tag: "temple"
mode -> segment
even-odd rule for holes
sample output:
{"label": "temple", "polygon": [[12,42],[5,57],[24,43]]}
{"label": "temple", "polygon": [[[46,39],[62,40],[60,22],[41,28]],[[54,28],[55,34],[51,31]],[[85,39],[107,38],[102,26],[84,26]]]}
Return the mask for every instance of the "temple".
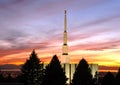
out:
{"label": "temple", "polygon": [[[69,85],[71,81],[73,77],[73,75],[74,73],[78,63],[73,63],[75,64],[71,63],[70,62],[70,57],[68,51],[68,47],[67,38],[68,40],[67,35],[67,12],[65,9],[64,14],[64,25],[63,38],[62,52],[61,59],[60,58],[61,64],[66,74],[67,79],[68,78],[67,82]],[[91,68],[91,73],[93,77],[94,78],[96,74],[97,71],[98,73],[98,64],[89,64],[90,70]],[[44,63],[44,69],[47,64],[45,65]]]}
{"label": "temple", "polygon": [[[63,38],[62,54],[61,58],[61,62],[62,66],[65,71],[66,75],[68,79],[67,83],[70,84],[71,80],[72,80],[73,76],[74,73],[78,63],[73,63],[75,64],[71,63],[70,62],[70,57],[68,51],[68,49],[67,38],[68,40],[67,35],[67,12],[65,9],[64,14],[64,25]],[[93,77],[94,78],[96,74],[97,71],[98,73],[98,64],[89,64],[90,70],[91,68],[91,73]]]}

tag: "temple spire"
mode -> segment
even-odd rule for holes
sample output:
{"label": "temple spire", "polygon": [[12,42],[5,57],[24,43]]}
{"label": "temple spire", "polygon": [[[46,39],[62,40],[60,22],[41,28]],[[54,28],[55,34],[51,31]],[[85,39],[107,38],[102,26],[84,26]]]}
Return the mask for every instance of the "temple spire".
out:
{"label": "temple spire", "polygon": [[64,10],[64,32],[66,32],[67,28],[67,22],[66,17],[67,19],[66,14],[67,13],[66,10]]}
{"label": "temple spire", "polygon": [[62,53],[63,51],[61,61],[63,63],[69,63],[68,49],[67,40],[67,12],[68,11],[64,10],[64,27],[63,40],[63,46]]}
{"label": "temple spire", "polygon": [[[64,10],[64,30],[63,41],[63,45],[67,45],[67,14],[66,16],[67,12],[68,11]],[[66,48],[67,50],[67,47]]]}

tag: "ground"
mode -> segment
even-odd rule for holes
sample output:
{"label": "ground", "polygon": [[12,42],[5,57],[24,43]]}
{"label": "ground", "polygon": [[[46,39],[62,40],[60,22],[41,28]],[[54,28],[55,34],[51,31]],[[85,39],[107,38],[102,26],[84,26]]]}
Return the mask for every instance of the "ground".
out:
{"label": "ground", "polygon": [[23,85],[25,84],[19,83],[0,83],[0,85]]}

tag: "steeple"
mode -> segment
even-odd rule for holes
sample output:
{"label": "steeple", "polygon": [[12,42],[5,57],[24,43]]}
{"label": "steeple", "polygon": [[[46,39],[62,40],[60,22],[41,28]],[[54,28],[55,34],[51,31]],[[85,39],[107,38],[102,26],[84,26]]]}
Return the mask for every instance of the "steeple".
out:
{"label": "steeple", "polygon": [[67,29],[67,25],[66,16],[66,10],[64,10],[64,31],[65,33]]}
{"label": "steeple", "polygon": [[64,10],[64,29],[63,38],[63,42],[62,55],[61,62],[64,63],[69,63],[68,49],[67,40],[67,12],[68,11]]}
{"label": "steeple", "polygon": [[64,10],[64,36],[63,34],[64,40],[63,38],[64,45],[67,45],[67,19],[66,14],[66,10]]}

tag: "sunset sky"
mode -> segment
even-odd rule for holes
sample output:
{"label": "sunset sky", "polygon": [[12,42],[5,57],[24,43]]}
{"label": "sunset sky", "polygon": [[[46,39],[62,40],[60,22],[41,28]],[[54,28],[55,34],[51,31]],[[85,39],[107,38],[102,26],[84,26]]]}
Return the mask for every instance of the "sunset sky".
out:
{"label": "sunset sky", "polygon": [[69,55],[72,63],[73,62],[79,62],[80,59],[84,58],[90,63],[96,63],[100,65],[111,66],[120,66],[120,0],[0,0],[0,64],[23,64],[28,58],[31,53],[33,49],[35,49],[37,54],[41,60],[41,61],[45,62],[49,62],[49,61],[54,54],[55,54],[59,57],[61,56],[62,52],[63,35],[64,23],[64,11],[66,8],[67,12],[67,27],[68,35]]}

